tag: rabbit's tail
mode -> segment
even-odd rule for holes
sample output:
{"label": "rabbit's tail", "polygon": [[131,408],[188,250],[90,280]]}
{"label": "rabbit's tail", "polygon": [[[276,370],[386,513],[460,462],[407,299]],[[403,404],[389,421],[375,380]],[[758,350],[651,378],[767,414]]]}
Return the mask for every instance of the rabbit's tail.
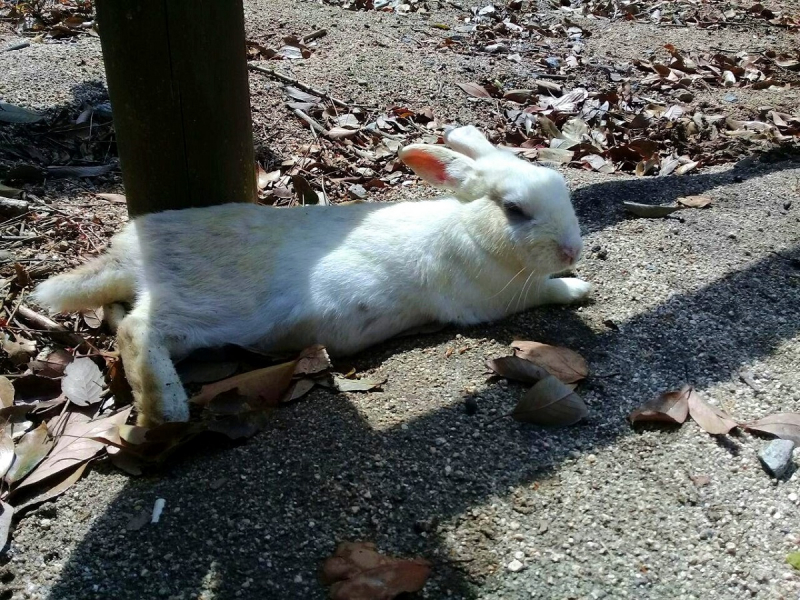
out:
{"label": "rabbit's tail", "polygon": [[86,264],[66,273],[51,278],[37,286],[31,297],[38,304],[55,312],[73,312],[119,302],[132,302],[136,294],[136,275],[112,253],[107,253],[92,260]]}

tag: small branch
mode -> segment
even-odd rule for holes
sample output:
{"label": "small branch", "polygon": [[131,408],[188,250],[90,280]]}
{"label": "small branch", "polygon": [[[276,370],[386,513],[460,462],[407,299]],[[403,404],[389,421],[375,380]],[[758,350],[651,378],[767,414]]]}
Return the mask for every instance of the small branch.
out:
{"label": "small branch", "polygon": [[30,203],[26,201],[0,197],[0,213],[9,213],[14,216],[15,216],[28,211],[30,207]]}
{"label": "small branch", "polygon": [[321,124],[301,110],[299,109],[292,109],[294,114],[304,121],[310,126],[312,130],[320,134],[327,137],[329,135],[329,131],[324,128]]}
{"label": "small branch", "polygon": [[327,33],[327,29],[320,29],[309,34],[303,37],[303,42],[306,43],[325,36]]}
{"label": "small branch", "polygon": [[54,339],[58,339],[71,346],[80,346],[87,342],[82,336],[72,333],[65,327],[38,313],[32,309],[24,305],[20,304],[17,308],[17,313],[19,317],[36,327],[36,328],[46,330]]}
{"label": "small branch", "polygon": [[345,102],[330,95],[327,92],[303,83],[294,78],[276,71],[259,65],[249,64],[248,67],[251,70],[268,75],[273,78],[296,87],[306,92],[322,97],[327,97],[335,104],[340,107],[349,109],[349,105]]}

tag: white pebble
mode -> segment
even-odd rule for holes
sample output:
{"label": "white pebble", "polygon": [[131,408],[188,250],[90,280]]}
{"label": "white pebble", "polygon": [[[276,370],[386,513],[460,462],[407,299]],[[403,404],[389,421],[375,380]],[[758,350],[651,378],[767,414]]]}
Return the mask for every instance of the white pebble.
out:
{"label": "white pebble", "polygon": [[165,506],[166,499],[160,498],[155,501],[154,507],[152,512],[151,521],[152,524],[158,523],[161,515]]}
{"label": "white pebble", "polygon": [[798,494],[793,492],[788,495],[788,500],[795,503],[798,501]]}
{"label": "white pebble", "polygon": [[507,569],[511,572],[515,573],[521,571],[524,567],[523,563],[516,559],[512,561],[507,565]]}
{"label": "white pebble", "polygon": [[518,551],[514,553],[514,558],[521,561],[525,558],[525,553],[522,551]]}

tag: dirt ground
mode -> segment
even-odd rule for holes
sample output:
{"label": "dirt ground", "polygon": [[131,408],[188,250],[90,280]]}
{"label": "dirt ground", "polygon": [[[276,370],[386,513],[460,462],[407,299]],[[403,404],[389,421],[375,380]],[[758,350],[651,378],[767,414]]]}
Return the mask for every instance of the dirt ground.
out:
{"label": "dirt ground", "polygon": [[[15,527],[8,550],[0,559],[0,599],[311,599],[327,597],[316,576],[321,563],[342,540],[368,540],[390,554],[425,557],[434,563],[433,576],[417,598],[522,599],[658,599],[745,598],[795,600],[800,596],[800,573],[785,562],[788,553],[800,550],[800,476],[795,466],[778,481],[763,472],[756,455],[767,442],[746,433],[717,439],[690,422],[678,429],[632,429],[625,416],[658,393],[689,381],[709,400],[746,421],[771,412],[800,410],[800,163],[790,151],[750,156],[670,177],[604,174],[563,166],[584,233],[586,254],[576,273],[594,284],[591,300],[582,306],[537,309],[495,324],[388,342],[351,360],[360,372],[387,377],[383,390],[365,394],[333,394],[320,390],[278,412],[267,430],[244,443],[208,447],[137,479],[101,462],[61,497],[28,513]],[[542,70],[527,54],[519,60],[438,46],[469,13],[469,3],[428,2],[429,11],[400,15],[305,1],[247,0],[247,38],[273,47],[282,36],[326,29],[309,59],[269,64],[351,103],[431,109],[441,120],[496,130],[505,119],[498,104],[469,98],[455,83],[495,79],[512,88],[529,88]],[[513,339],[531,339],[573,348],[588,359],[593,375],[578,388],[590,409],[589,418],[575,427],[553,430],[495,418],[511,409],[523,388],[488,378],[483,359],[508,354]],[[0,53],[0,100],[40,110],[73,110],[106,99],[99,39],[85,35]],[[582,54],[606,63],[664,54],[667,42],[686,52],[717,48],[792,51],[798,47],[798,32],[762,23],[707,29],[629,20],[573,19],[589,32]],[[90,179],[50,181],[27,188],[58,210],[84,221],[90,243],[62,228],[35,242],[3,245],[5,269],[16,259],[31,262],[35,279],[65,268],[100,246],[124,222],[124,205],[94,196],[98,192],[122,192],[121,177],[113,173]],[[281,85],[257,73],[250,73],[256,152],[267,170],[315,140],[287,109]],[[766,107],[797,115],[799,90],[735,88],[736,103],[724,99],[729,89],[708,87],[693,99],[747,119]],[[633,219],[621,209],[623,200],[660,204],[698,193],[713,198],[713,207],[663,219]],[[382,201],[435,193],[409,178],[411,184],[370,191],[370,199]],[[161,522],[132,531],[128,524],[159,498],[167,500]],[[586,65],[569,74],[564,86],[597,86],[597,72]],[[0,29],[0,49],[23,39],[7,26]],[[564,17],[543,1],[538,9],[554,21]],[[758,391],[738,376],[742,368],[752,372]],[[791,12],[794,2],[769,5]]]}

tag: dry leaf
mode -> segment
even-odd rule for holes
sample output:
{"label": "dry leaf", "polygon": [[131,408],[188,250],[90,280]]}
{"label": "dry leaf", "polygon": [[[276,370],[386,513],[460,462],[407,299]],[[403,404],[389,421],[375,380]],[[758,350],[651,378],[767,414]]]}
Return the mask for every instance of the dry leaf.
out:
{"label": "dry leaf", "polygon": [[800,413],[776,413],[778,414],[769,415],[758,420],[744,425],[743,427],[748,430],[772,435],[779,438],[793,441],[795,444],[800,445]]}
{"label": "dry leaf", "polygon": [[346,392],[369,391],[376,389],[386,382],[387,378],[385,377],[349,379],[338,374],[331,374],[331,386],[340,392]]}
{"label": "dry leaf", "polygon": [[34,341],[27,339],[20,335],[16,335],[16,340],[12,340],[7,334],[3,334],[2,348],[7,354],[11,362],[16,365],[27,363],[36,352],[36,345]]}
{"label": "dry leaf", "polygon": [[20,499],[15,493],[14,499],[15,503],[15,512],[19,512],[32,506],[54,498],[62,494],[80,478],[87,467],[88,463],[84,462],[75,469],[61,473],[63,478],[57,481],[49,481],[50,485],[44,489],[32,494],[27,494]]}
{"label": "dry leaf", "polygon": [[512,412],[512,417],[519,421],[548,426],[567,426],[575,424],[588,414],[588,410],[583,400],[561,381],[554,376],[550,375],[540,381],[529,390],[525,394]]}
{"label": "dry leaf", "polygon": [[684,206],[692,208],[703,208],[707,207],[711,205],[713,201],[710,197],[704,196],[687,196],[676,199],[678,203]]}
{"label": "dry leaf", "polygon": [[466,82],[468,83],[456,83],[456,85],[469,95],[473,97],[484,98],[491,98],[491,96],[487,90],[482,86],[476,83]]}
{"label": "dry leaf", "polygon": [[181,380],[184,384],[193,383],[198,383],[202,384],[214,382],[231,376],[236,372],[239,367],[239,363],[226,361],[220,362],[200,361],[188,359],[181,362],[175,366]]}
{"label": "dry leaf", "polygon": [[34,360],[29,363],[30,370],[36,375],[48,378],[57,378],[63,376],[67,365],[73,361],[73,356],[67,351],[63,349],[57,349],[49,353],[43,360]]}
{"label": "dry leaf", "polygon": [[588,365],[585,359],[576,352],[569,349],[531,341],[515,341],[510,345],[515,351],[515,355],[542,367],[565,383],[573,383],[585,378],[589,373]]}
{"label": "dry leaf", "polygon": [[320,345],[316,345],[308,348],[298,360],[294,373],[296,375],[308,375],[321,372],[331,368],[331,361],[325,348]]}
{"label": "dry leaf", "polygon": [[198,404],[207,404],[213,399],[221,394],[230,390],[238,390],[239,394],[247,399],[254,408],[258,406],[263,407],[276,406],[289,388],[293,376],[299,362],[303,359],[318,353],[318,347],[312,347],[302,353],[297,360],[256,370],[231,377],[218,382],[203,386],[200,392],[191,401]]}
{"label": "dry leaf", "polygon": [[6,424],[0,431],[0,481],[4,478],[8,470],[11,466],[14,460],[15,454],[13,440],[11,434],[11,428],[10,424]]}
{"label": "dry leaf", "polygon": [[486,360],[487,367],[495,373],[503,377],[530,384],[534,384],[551,374],[546,369],[518,356],[515,355]]}
{"label": "dry leaf", "polygon": [[688,403],[689,413],[702,429],[708,433],[714,435],[720,435],[729,433],[731,429],[737,427],[738,423],[731,418],[726,412],[705,402],[693,388],[691,388],[688,399]]}
{"label": "dry leaf", "polygon": [[102,308],[95,309],[88,309],[82,312],[83,322],[91,329],[99,329],[102,325],[103,319],[104,317]]}
{"label": "dry leaf", "polygon": [[103,382],[103,375],[95,363],[89,358],[77,358],[65,367],[65,376],[62,382],[62,391],[69,401],[79,406],[88,406],[100,402],[102,398]]}
{"label": "dry leaf", "polygon": [[29,474],[45,457],[50,451],[53,446],[53,441],[49,438],[46,423],[41,423],[37,428],[25,434],[21,440],[16,444],[14,461],[5,475],[6,482],[10,485],[15,483]]}
{"label": "dry leaf", "polygon": [[133,407],[129,407],[112,415],[91,421],[84,414],[77,412],[69,412],[58,418],[53,427],[52,433],[57,436],[52,450],[43,461],[17,486],[17,491],[24,488],[28,488],[50,477],[72,469],[98,455],[106,445],[91,438],[103,435],[109,430],[113,430],[126,422]]}
{"label": "dry leaf", "polygon": [[384,556],[378,552],[374,544],[363,542],[356,543],[346,542],[338,545],[334,555],[326,560],[322,567],[321,578],[325,585],[332,584],[329,597],[333,600],[391,600],[401,594],[417,592],[423,588],[431,572],[430,564],[421,558],[408,560]]}
{"label": "dry leaf", "polygon": [[12,406],[14,402],[15,391],[13,385],[8,378],[4,376],[0,376],[0,408],[4,408]]}
{"label": "dry leaf", "polygon": [[575,154],[573,151],[556,148],[540,148],[537,153],[537,158],[542,161],[546,161],[563,164],[571,162]]}
{"label": "dry leaf", "polygon": [[44,115],[38,113],[28,109],[0,101],[0,121],[8,123],[23,124],[29,124],[38,122],[44,119]]}
{"label": "dry leaf", "polygon": [[629,417],[630,423],[643,422],[661,422],[681,424],[684,423],[688,415],[688,400],[692,389],[689,385],[678,391],[671,391],[663,393],[656,398],[646,403],[637,409],[633,411]]}
{"label": "dry leaf", "polygon": [[680,206],[649,205],[626,201],[622,203],[624,208],[629,212],[637,216],[645,218],[663,218],[681,209]]}

